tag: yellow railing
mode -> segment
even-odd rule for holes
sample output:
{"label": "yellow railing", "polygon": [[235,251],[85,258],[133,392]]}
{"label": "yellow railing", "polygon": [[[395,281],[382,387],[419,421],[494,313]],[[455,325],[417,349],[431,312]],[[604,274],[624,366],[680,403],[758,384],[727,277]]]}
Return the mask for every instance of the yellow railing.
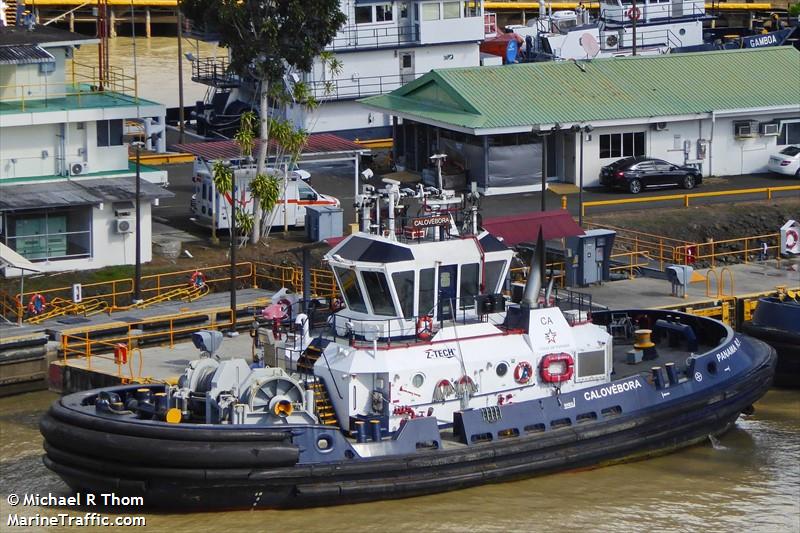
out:
{"label": "yellow railing", "polygon": [[778,192],[800,190],[800,185],[794,186],[789,186],[767,187],[710,192],[655,196],[636,198],[626,198],[614,200],[591,201],[583,203],[581,208],[582,216],[586,216],[586,207],[622,205],[626,204],[647,203],[682,200],[685,207],[689,207],[692,199],[702,198],[756,194],[766,194],[766,199],[771,199],[773,193]]}
{"label": "yellow railing", "polygon": [[108,70],[107,77],[102,75],[97,67],[74,62],[71,63],[69,78],[61,82],[0,85],[0,102],[13,103],[18,104],[23,112],[33,104],[71,97],[76,98],[76,106],[81,107],[82,98],[92,95],[102,94],[114,98],[119,98],[130,101],[135,104],[138,100],[138,85],[135,77],[125,75],[121,68],[112,67]]}
{"label": "yellow railing", "polygon": [[767,243],[766,258],[772,256],[780,261],[780,233],[721,240],[717,241],[713,240],[703,243],[694,243],[676,247],[673,262],[680,264],[690,264],[696,262],[706,262],[713,268],[721,257],[728,257],[740,260],[745,263],[749,263],[752,255],[761,255],[763,251],[762,241]]}
{"label": "yellow railing", "polygon": [[[553,276],[554,286],[561,288],[564,288],[566,283],[565,274],[565,263],[563,262],[546,263],[546,270],[556,272]],[[529,267],[516,267],[510,269],[510,278],[512,282],[526,282],[529,269]]]}
{"label": "yellow railing", "polygon": [[659,262],[659,267],[662,271],[667,264],[675,262],[676,250],[682,247],[691,246],[693,243],[649,233],[636,231],[624,228],[607,225],[588,223],[586,227],[591,228],[611,229],[616,232],[614,243],[614,248],[622,251],[619,253],[629,252],[638,255],[647,257],[651,260]]}

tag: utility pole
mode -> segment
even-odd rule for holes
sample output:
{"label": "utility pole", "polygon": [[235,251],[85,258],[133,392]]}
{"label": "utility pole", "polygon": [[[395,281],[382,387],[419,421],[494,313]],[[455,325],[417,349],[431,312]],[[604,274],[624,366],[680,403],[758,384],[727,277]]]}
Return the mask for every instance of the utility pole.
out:
{"label": "utility pole", "polygon": [[141,150],[144,143],[138,141],[133,143],[136,151],[135,199],[135,262],[134,285],[133,303],[138,303],[142,301],[141,294],[141,179],[140,170],[141,166],[140,162]]}
{"label": "utility pole", "polygon": [[178,49],[178,79],[179,101],[179,142],[184,144],[185,134],[185,121],[184,110],[183,87],[183,64],[182,41],[182,14],[180,6],[180,0],[178,0],[176,9],[177,27]]}

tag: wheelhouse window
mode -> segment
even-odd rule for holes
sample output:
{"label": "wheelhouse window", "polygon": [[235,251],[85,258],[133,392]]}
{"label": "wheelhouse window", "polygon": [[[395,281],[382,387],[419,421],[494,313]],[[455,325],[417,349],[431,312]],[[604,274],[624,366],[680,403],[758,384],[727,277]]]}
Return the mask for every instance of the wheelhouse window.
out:
{"label": "wheelhouse window", "polygon": [[392,4],[388,3],[375,6],[375,22],[388,22],[393,20]]}
{"label": "wheelhouse window", "polygon": [[403,316],[408,319],[413,318],[414,314],[414,296],[415,290],[414,275],[415,271],[406,271],[402,272],[396,272],[392,274],[392,278],[396,294],[397,294]]}
{"label": "wheelhouse window", "polygon": [[317,200],[317,196],[314,190],[308,186],[301,183],[302,184],[298,184],[298,196],[299,200],[303,200],[310,201]]}
{"label": "wheelhouse window", "polygon": [[367,309],[366,304],[359,285],[356,273],[351,270],[338,267],[334,267],[334,271],[336,275],[339,286],[343,292],[346,304],[351,310],[358,312],[366,313]]}
{"label": "wheelhouse window", "polygon": [[429,314],[433,312],[435,300],[435,268],[429,268],[420,270],[419,279],[419,302],[418,315],[424,315]]}
{"label": "wheelhouse window", "polygon": [[391,291],[385,275],[381,272],[363,271],[361,272],[374,314],[386,316],[396,316],[396,311],[392,297]]}
{"label": "wheelhouse window", "polygon": [[606,158],[614,158],[636,156],[645,156],[645,132],[630,132],[628,133],[604,134],[599,136],[599,156],[601,159]]}
{"label": "wheelhouse window", "polygon": [[373,23],[372,12],[372,6],[355,6],[355,20],[356,24]]}
{"label": "wheelhouse window", "polygon": [[440,13],[440,3],[427,3],[422,5],[422,21],[429,21],[438,20],[441,18]]}
{"label": "wheelhouse window", "polygon": [[75,207],[42,211],[7,214],[3,226],[5,230],[3,237],[6,245],[31,261],[56,260],[72,259],[90,257],[92,252],[91,242],[92,206],[79,206]]}
{"label": "wheelhouse window", "polygon": [[484,270],[484,282],[485,284],[484,289],[486,294],[493,294],[501,291],[499,285],[501,281],[501,277],[505,269],[506,261],[502,260],[497,261],[490,261],[485,263]]}
{"label": "wheelhouse window", "polygon": [[475,296],[479,293],[480,270],[480,266],[477,262],[473,264],[466,264],[461,266],[460,285],[460,309],[473,308],[475,304]]}
{"label": "wheelhouse window", "polygon": [[447,1],[443,3],[443,19],[453,19],[461,17],[461,10],[462,6],[460,1]]}

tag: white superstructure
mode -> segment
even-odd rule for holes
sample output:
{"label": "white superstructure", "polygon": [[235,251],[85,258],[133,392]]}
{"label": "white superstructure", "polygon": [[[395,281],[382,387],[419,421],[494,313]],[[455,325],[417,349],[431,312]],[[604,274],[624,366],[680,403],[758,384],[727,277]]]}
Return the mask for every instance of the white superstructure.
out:
{"label": "white superstructure", "polygon": [[[483,0],[472,2],[445,0],[377,1],[341,0],[341,9],[348,19],[327,48],[343,66],[341,72],[332,76],[318,59],[310,72],[296,75],[310,86],[311,93],[322,103],[317,110],[310,112],[298,106],[289,106],[285,112],[295,125],[313,132],[349,132],[350,138],[377,135],[389,136],[391,123],[389,116],[366,110],[354,101],[359,98],[389,92],[436,68],[475,66],[480,64],[479,42],[485,38]],[[206,120],[213,130],[213,119],[220,125],[226,124],[244,109],[257,108],[253,83],[235,78],[214,80],[206,61],[196,61],[194,80],[212,85],[204,104],[205,110],[199,113],[200,121]],[[293,83],[294,78],[289,76],[286,83]]]}

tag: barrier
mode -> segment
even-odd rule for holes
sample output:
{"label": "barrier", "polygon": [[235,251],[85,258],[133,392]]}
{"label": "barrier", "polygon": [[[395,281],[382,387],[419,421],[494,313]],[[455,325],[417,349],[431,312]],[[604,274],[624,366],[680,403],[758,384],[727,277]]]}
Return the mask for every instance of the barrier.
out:
{"label": "barrier", "polygon": [[673,195],[652,196],[637,198],[625,198],[614,200],[591,201],[583,203],[581,207],[581,215],[586,216],[586,207],[621,205],[639,203],[648,203],[668,201],[682,200],[685,207],[689,207],[691,199],[741,195],[766,193],[766,199],[772,199],[772,195],[776,192],[793,191],[800,190],[800,186],[780,186],[776,187],[768,187],[697,193],[692,193]]}

